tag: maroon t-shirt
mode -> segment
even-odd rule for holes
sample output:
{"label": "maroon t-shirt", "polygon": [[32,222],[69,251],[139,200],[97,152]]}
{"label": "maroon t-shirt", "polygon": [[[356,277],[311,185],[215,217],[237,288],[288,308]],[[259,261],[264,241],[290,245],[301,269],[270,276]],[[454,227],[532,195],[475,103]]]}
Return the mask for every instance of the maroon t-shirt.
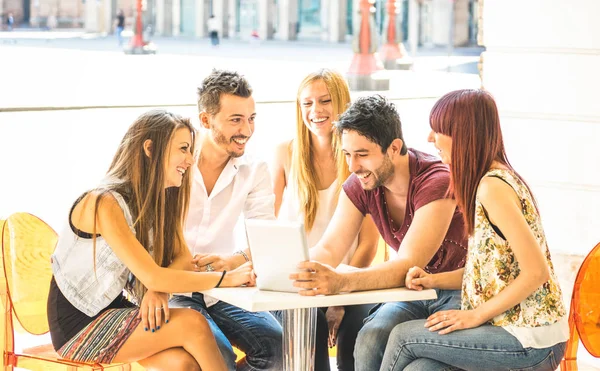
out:
{"label": "maroon t-shirt", "polygon": [[[403,225],[397,230],[392,228],[393,224],[387,210],[383,186],[372,190],[364,190],[355,174],[351,175],[342,186],[346,194],[356,207],[363,215],[371,214],[372,218],[385,242],[397,252],[413,220],[414,214],[419,208],[433,201],[446,198],[450,180],[449,170],[438,158],[414,149],[408,149],[410,177],[406,208]],[[467,248],[467,242],[462,215],[457,208],[445,237],[439,249],[425,268],[428,272],[435,273],[455,270],[464,266]]]}

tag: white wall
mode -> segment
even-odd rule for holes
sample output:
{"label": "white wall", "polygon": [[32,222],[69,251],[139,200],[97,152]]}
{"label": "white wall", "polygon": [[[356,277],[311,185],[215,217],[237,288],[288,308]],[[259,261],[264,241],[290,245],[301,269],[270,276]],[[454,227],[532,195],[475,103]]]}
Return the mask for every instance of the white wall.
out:
{"label": "white wall", "polygon": [[517,170],[528,180],[538,199],[547,236],[551,250],[567,253],[586,254],[600,239],[600,154],[597,148],[600,137],[600,105],[598,101],[598,88],[600,84],[600,23],[594,21],[594,16],[600,14],[600,0],[486,0],[483,4],[483,42],[487,49],[483,57],[482,83],[484,87],[494,95],[499,107],[509,158]]}

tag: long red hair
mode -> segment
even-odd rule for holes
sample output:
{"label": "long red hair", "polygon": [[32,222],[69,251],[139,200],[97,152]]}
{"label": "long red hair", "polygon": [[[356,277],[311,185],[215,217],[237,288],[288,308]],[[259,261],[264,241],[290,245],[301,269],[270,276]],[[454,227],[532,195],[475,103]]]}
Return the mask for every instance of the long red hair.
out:
{"label": "long red hair", "polygon": [[475,218],[476,191],[480,181],[491,168],[493,161],[503,164],[514,172],[507,158],[503,141],[498,110],[494,99],[488,92],[481,90],[458,90],[446,94],[436,102],[430,114],[430,125],[433,131],[451,137],[452,141],[451,162],[450,166],[451,174],[450,193],[454,196],[463,215],[466,231],[469,236],[473,234]]}

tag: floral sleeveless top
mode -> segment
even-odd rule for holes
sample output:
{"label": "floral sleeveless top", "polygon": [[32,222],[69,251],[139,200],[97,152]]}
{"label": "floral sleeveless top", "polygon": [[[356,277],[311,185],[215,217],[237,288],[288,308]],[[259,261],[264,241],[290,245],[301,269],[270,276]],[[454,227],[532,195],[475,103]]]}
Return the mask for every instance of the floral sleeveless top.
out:
{"label": "floral sleeveless top", "polygon": [[[505,240],[490,222],[481,203],[476,199],[474,234],[469,239],[469,244],[462,287],[462,310],[474,309],[500,292],[512,282],[520,273],[519,265],[511,249],[509,242]],[[520,199],[522,212],[546,258],[550,273],[549,280],[518,305],[493,318],[489,322],[494,325],[499,326],[536,327],[549,325],[557,322],[566,314],[561,291],[551,260],[540,218],[528,188],[512,171],[501,169],[493,169],[484,175],[500,178],[512,187]]]}

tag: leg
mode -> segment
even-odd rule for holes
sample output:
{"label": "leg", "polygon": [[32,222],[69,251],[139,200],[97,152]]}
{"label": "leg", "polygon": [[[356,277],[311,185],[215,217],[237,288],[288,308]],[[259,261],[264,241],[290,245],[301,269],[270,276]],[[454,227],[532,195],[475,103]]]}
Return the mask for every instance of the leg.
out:
{"label": "leg", "polygon": [[404,369],[404,371],[461,371],[461,369],[445,364],[441,362],[426,358],[419,358],[408,365]]}
{"label": "leg", "polygon": [[520,342],[503,328],[486,324],[476,328],[458,331],[443,335],[430,331],[424,327],[425,320],[416,320],[401,324],[395,327],[391,334],[380,370],[393,371],[400,371],[419,358],[429,358],[465,370],[477,370],[504,371],[527,368],[529,370],[555,370],[558,366],[564,351],[564,343],[557,344],[553,347],[543,349],[523,348]]}
{"label": "leg", "polygon": [[281,371],[283,362],[282,337],[282,327],[272,314],[268,312],[253,313],[220,301],[208,309],[209,314],[231,343],[244,352],[246,356],[238,366],[238,370],[274,370]]}
{"label": "leg", "polygon": [[[427,316],[443,310],[457,310],[461,309],[461,290],[436,290],[437,299],[427,301],[428,307],[428,311]],[[425,317],[419,319],[425,319]]]}
{"label": "leg", "polygon": [[142,325],[139,324],[117,353],[113,361],[117,363],[124,362],[132,362],[148,358],[167,349],[181,347],[194,358],[199,367],[206,370],[227,370],[223,357],[219,353],[217,345],[206,318],[196,311],[188,309],[172,309],[170,315],[170,321],[155,332],[145,331]]}
{"label": "leg", "polygon": [[195,310],[200,313],[206,318],[214,336],[220,351],[224,359],[229,370],[235,370],[235,364],[236,356],[228,339],[214,321],[214,319],[208,314],[202,294],[197,293],[193,293],[191,297],[179,295],[175,295],[170,301],[168,305],[172,308],[190,308]]}
{"label": "leg", "polygon": [[359,332],[356,341],[356,345],[354,351],[355,365],[355,369],[359,371],[370,371],[379,369],[388,341],[389,335],[395,326],[401,323],[412,320],[427,317],[427,301],[414,301],[412,302],[403,302],[387,303],[382,305],[373,313],[365,319],[363,328]]}
{"label": "leg", "polygon": [[195,371],[201,371],[195,359],[187,352],[182,348],[171,348],[158,353],[143,360],[137,362],[148,371],[164,371],[168,370]]}
{"label": "leg", "polygon": [[329,331],[327,321],[325,314],[326,308],[318,308],[317,312],[315,344],[315,371],[330,371],[329,351],[328,346],[328,341]]}
{"label": "leg", "polygon": [[337,369],[343,371],[354,371],[354,357],[353,355],[357,336],[363,325],[363,321],[368,315],[370,311],[374,306],[373,304],[369,304],[365,305],[345,306],[345,314],[338,331],[337,344]]}

